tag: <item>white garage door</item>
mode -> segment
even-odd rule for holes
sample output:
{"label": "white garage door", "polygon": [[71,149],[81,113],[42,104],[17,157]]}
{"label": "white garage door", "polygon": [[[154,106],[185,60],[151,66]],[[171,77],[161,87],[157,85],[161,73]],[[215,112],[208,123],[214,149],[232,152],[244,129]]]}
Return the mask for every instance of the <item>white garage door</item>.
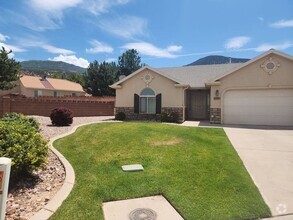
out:
{"label": "white garage door", "polygon": [[268,89],[266,90],[235,90],[227,91],[224,96],[223,116],[223,120],[225,124],[237,124],[260,125],[270,125],[293,126],[293,89]]}

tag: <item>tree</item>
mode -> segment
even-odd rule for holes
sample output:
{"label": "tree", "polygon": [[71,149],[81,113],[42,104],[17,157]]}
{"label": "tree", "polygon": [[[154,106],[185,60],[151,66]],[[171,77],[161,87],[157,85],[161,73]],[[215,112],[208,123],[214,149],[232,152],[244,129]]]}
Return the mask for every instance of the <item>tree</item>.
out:
{"label": "tree", "polygon": [[1,50],[0,48],[0,90],[7,90],[12,89],[15,85],[13,82],[19,79],[19,73],[18,75],[21,66],[19,62],[17,62],[13,59],[8,57],[8,55],[13,52],[11,50],[7,52],[3,46]]}
{"label": "tree", "polygon": [[84,87],[85,83],[84,82],[84,74],[78,73],[67,73],[55,72],[49,75],[52,78],[60,79],[64,79],[74,82],[78,83]]}
{"label": "tree", "polygon": [[118,58],[119,75],[123,75],[127,76],[138,69],[142,67],[141,60],[141,59],[136,49],[130,49],[126,51]]}
{"label": "tree", "polygon": [[94,96],[104,96],[111,95],[109,96],[115,95],[115,91],[108,86],[112,84],[116,81],[117,81],[118,75],[118,70],[117,66],[114,62],[110,63],[104,62],[100,63],[97,61],[93,61],[95,62],[90,63],[85,76],[85,89],[88,93],[93,95]]}

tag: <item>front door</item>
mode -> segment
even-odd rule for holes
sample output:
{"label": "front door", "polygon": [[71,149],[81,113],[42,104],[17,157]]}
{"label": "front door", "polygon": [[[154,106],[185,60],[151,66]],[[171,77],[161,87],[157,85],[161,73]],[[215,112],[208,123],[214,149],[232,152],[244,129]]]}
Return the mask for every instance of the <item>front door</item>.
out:
{"label": "front door", "polygon": [[188,91],[188,118],[191,119],[207,119],[208,117],[208,91],[206,90],[196,90],[192,91]]}

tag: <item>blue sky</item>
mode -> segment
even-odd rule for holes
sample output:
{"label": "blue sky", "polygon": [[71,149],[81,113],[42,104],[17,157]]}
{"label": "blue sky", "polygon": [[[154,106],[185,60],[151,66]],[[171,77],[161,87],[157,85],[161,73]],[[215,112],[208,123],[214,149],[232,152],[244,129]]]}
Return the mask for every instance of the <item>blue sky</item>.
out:
{"label": "blue sky", "polygon": [[192,0],[102,0],[19,0],[7,1],[1,0],[0,11],[0,46],[13,50],[12,56],[17,60],[59,60],[85,67],[94,60],[103,61],[115,61],[127,49],[134,48],[138,50],[142,58],[142,62],[154,67],[163,67],[182,66],[208,55],[220,55],[244,58],[252,58],[271,48],[293,55],[293,0],[287,0],[204,0],[200,1]]}

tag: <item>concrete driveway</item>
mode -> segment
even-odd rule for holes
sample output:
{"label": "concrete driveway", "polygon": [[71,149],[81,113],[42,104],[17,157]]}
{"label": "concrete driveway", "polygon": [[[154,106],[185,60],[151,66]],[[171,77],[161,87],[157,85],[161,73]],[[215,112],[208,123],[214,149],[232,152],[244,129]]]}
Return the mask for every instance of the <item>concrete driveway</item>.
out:
{"label": "concrete driveway", "polygon": [[273,216],[284,215],[288,215],[289,218],[293,219],[293,129],[281,130],[269,129],[237,128],[225,127],[224,129],[228,137],[235,148],[255,183],[258,187],[265,201],[271,209]]}

